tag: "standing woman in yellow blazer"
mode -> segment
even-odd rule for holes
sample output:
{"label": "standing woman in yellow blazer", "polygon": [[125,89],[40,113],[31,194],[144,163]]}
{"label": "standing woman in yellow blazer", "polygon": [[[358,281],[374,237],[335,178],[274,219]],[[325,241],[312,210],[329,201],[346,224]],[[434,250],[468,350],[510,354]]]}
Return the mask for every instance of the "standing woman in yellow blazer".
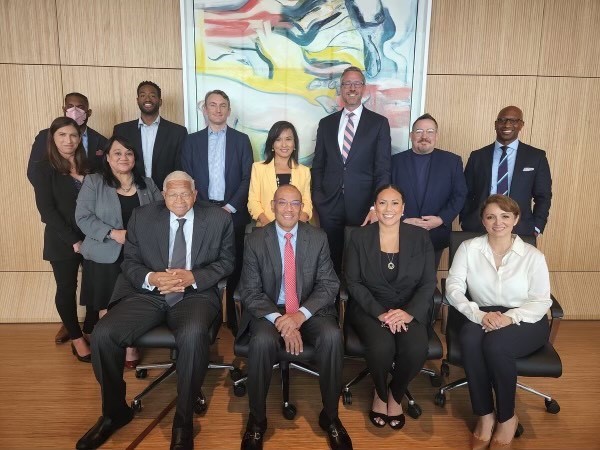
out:
{"label": "standing woman in yellow blazer", "polygon": [[295,127],[289,121],[277,121],[269,131],[265,145],[265,161],[253,163],[251,175],[248,199],[248,208],[252,218],[256,220],[257,226],[263,226],[276,219],[270,205],[277,187],[286,184],[291,184],[298,188],[301,192],[304,205],[300,215],[300,220],[306,222],[312,217],[312,205],[310,189],[311,180],[310,169],[298,162],[299,140]]}

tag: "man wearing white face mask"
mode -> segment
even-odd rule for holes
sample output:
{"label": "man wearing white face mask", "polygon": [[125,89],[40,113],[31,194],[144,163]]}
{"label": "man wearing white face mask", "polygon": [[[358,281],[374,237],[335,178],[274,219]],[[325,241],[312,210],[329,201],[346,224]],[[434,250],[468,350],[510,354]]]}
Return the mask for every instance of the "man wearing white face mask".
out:
{"label": "man wearing white face mask", "polygon": [[[89,102],[86,96],[80,93],[74,92],[65,95],[63,110],[64,116],[69,117],[76,121],[79,126],[81,131],[82,141],[91,170],[94,172],[100,168],[103,156],[104,149],[107,143],[107,139],[102,135],[87,126],[88,119],[91,115],[92,111],[89,107]],[[48,141],[48,129],[44,129],[39,132],[34,141],[29,159],[27,171],[27,177],[33,186],[36,173],[37,161],[43,160],[46,156]],[[64,343],[69,341],[69,335],[63,324],[55,336],[55,343],[59,344]],[[93,328],[94,324],[86,320],[83,327],[84,334],[90,333]],[[92,316],[88,319],[92,320]]]}
{"label": "man wearing white face mask", "polygon": [[[93,172],[100,168],[104,150],[107,140],[104,136],[87,126],[87,122],[93,111],[89,107],[89,102],[86,96],[77,92],[73,92],[65,95],[63,110],[64,116],[69,117],[76,121],[80,127],[82,135],[82,142],[85,149],[85,153]],[[35,169],[35,162],[44,159],[46,153],[48,134],[48,129],[44,129],[39,132],[34,141],[32,148],[27,170],[27,176],[32,185]]]}

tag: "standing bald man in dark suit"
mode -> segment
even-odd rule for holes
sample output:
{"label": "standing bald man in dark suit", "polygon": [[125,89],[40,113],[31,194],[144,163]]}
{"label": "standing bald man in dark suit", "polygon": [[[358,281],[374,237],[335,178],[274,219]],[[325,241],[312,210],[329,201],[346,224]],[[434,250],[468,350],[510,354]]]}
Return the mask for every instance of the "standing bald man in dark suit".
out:
{"label": "standing bald man in dark suit", "polygon": [[233,229],[230,216],[219,208],[194,205],[196,194],[193,179],[184,172],[177,171],[166,176],[163,194],[165,201],[139,207],[134,210],[128,225],[121,275],[117,281],[111,302],[117,302],[97,324],[92,335],[92,362],[96,377],[101,386],[102,402],[102,415],[98,421],[77,443],[77,450],[97,449],[118,429],[132,420],[133,413],[125,401],[125,383],[123,379],[125,348],[132,345],[135,340],[156,326],[165,323],[173,331],[178,348],[177,371],[177,402],[170,448],[174,450],[189,450],[193,448],[193,404],[200,391],[209,363],[209,328],[220,313],[221,307],[218,292],[218,282],[230,274],[234,267]]}
{"label": "standing bald man in dark suit", "polygon": [[341,331],[338,325],[335,303],[339,282],[332,265],[326,238],[321,230],[299,221],[299,216],[303,206],[301,193],[294,185],[285,185],[277,189],[271,204],[276,220],[255,231],[247,237],[245,249],[240,291],[244,309],[238,336],[250,333],[248,360],[248,393],[250,413],[241,446],[241,450],[259,450],[263,448],[263,438],[267,427],[266,399],[274,364],[283,341],[287,351],[296,355],[303,351],[303,342],[309,342],[315,349],[323,408],[319,417],[319,425],[328,435],[330,447],[334,450],[352,450],[352,443],[338,416],[338,403],[342,385],[343,344]]}
{"label": "standing bald man in dark suit", "polygon": [[460,215],[461,226],[464,231],[484,231],[480,215],[480,207],[490,194],[508,195],[518,203],[521,211],[520,219],[515,228],[515,233],[526,235],[537,235],[543,232],[548,219],[552,195],[552,183],[549,165],[544,151],[518,141],[518,135],[524,125],[522,110],[515,106],[507,106],[500,111],[495,122],[496,142],[471,153],[464,171],[468,190],[465,206]]}
{"label": "standing bald man in dark suit", "polygon": [[321,226],[327,234],[332,258],[336,272],[340,273],[344,241],[344,226],[355,226],[372,222],[370,208],[374,200],[373,195],[377,188],[390,183],[391,147],[390,127],[387,118],[365,108],[361,101],[365,86],[365,78],[360,69],[352,66],[344,70],[341,77],[341,97],[344,104],[343,110],[323,118],[319,123],[311,172],[312,182],[312,201],[318,213]]}

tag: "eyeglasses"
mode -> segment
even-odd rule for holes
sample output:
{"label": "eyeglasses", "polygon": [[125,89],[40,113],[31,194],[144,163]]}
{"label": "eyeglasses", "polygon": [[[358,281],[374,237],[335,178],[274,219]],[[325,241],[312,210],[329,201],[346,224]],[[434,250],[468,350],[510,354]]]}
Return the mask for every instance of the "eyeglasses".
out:
{"label": "eyeglasses", "polygon": [[192,197],[192,193],[188,192],[183,192],[185,193],[176,194],[178,193],[172,193],[165,196],[170,200],[173,201],[179,198],[183,200],[186,200]]}
{"label": "eyeglasses", "polygon": [[362,87],[366,83],[359,81],[356,81],[352,82],[342,82],[341,85],[342,87],[347,88],[351,87],[358,88]]}
{"label": "eyeglasses", "polygon": [[413,133],[418,136],[425,134],[430,136],[436,134],[438,130],[434,129],[430,128],[431,129],[422,130],[424,129],[419,129],[413,130]]}
{"label": "eyeglasses", "polygon": [[500,125],[509,124],[513,126],[518,125],[518,124],[523,121],[521,119],[505,118],[497,118],[495,122]]}
{"label": "eyeglasses", "polygon": [[275,202],[278,207],[282,209],[287,207],[289,205],[294,209],[298,209],[302,206],[302,202],[297,200],[292,201],[282,200],[278,200]]}

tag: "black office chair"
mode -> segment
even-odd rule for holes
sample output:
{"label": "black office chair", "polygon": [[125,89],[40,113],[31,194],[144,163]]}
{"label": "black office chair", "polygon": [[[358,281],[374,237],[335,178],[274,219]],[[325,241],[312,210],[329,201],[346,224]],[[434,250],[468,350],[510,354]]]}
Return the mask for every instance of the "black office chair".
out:
{"label": "black office chair", "polygon": [[[550,330],[548,342],[540,349],[529,355],[516,360],[518,376],[533,377],[550,377],[557,378],[562,375],[562,362],[553,345],[563,313],[561,306],[555,298],[551,295],[552,301],[550,323]],[[443,315],[442,330],[445,330],[447,349],[447,355],[441,365],[441,373],[444,377],[449,375],[449,364],[462,367],[462,360],[459,339],[460,326],[462,322],[461,314],[449,304],[445,296],[445,278],[442,282],[443,304]],[[463,241],[482,235],[480,233],[453,231],[451,235],[449,253],[449,263],[451,266],[455,253]],[[528,386],[518,382],[517,387],[544,398],[547,412],[557,414],[560,410],[559,403],[549,395],[540,392]],[[446,393],[456,388],[467,385],[467,378],[461,378],[440,388],[435,397],[435,404],[443,408],[446,402]],[[535,246],[536,241],[534,236],[520,236],[525,242]]]}
{"label": "black office chair", "polygon": [[[355,331],[353,326],[345,321],[345,315],[347,304],[349,298],[344,279],[340,292],[340,322],[343,326],[345,347],[345,356],[352,359],[364,359],[366,350]],[[441,359],[443,355],[443,348],[440,340],[433,328],[441,306],[442,298],[440,291],[436,288],[434,295],[431,319],[431,325],[428,330],[429,339],[427,360],[434,360]],[[342,392],[343,405],[348,405],[352,404],[352,394],[350,388],[365,378],[371,372],[366,368],[344,385]],[[408,401],[407,414],[415,420],[422,414],[422,410],[420,406],[414,399],[408,389],[405,395]],[[427,368],[422,368],[421,373],[428,375],[432,386],[437,387],[441,386],[441,379],[435,371]],[[352,230],[358,227],[345,227],[345,243],[350,241]]]}
{"label": "black office chair", "polygon": [[[315,347],[304,343],[303,348],[303,352],[298,355],[291,354],[286,351],[283,344],[277,356],[277,363],[273,366],[273,370],[280,369],[281,374],[282,392],[282,413],[285,418],[292,421],[296,417],[297,410],[294,404],[290,403],[289,398],[290,369],[295,369],[308,374],[318,377],[318,372],[308,365],[306,363],[314,358],[315,352]],[[248,358],[250,337],[248,332],[240,338],[236,338],[234,345],[234,354],[239,357]],[[239,397],[245,396],[246,388],[247,376],[242,376],[233,382],[234,394]],[[235,292],[234,298],[238,323],[240,323],[243,309],[239,293]]]}
{"label": "black office chair", "polygon": [[[155,369],[164,369],[164,371],[144,389],[141,393],[134,397],[131,403],[132,409],[137,412],[141,411],[142,407],[142,399],[154,389],[161,384],[176,372],[177,347],[174,334],[166,325],[162,324],[154,328],[137,339],[133,344],[134,347],[143,348],[165,348],[170,349],[170,362],[139,365],[136,368],[136,378],[146,378],[148,374],[148,370]],[[242,374],[239,369],[230,364],[222,364],[210,362],[208,368],[211,369],[229,369],[232,380],[238,379]],[[223,319],[221,315],[217,315],[210,327],[209,334],[209,338],[212,345],[215,342]],[[206,411],[207,406],[205,397],[201,389],[200,394],[195,403],[194,410],[198,415]],[[219,298],[222,299],[226,288],[226,280],[219,281]]]}

